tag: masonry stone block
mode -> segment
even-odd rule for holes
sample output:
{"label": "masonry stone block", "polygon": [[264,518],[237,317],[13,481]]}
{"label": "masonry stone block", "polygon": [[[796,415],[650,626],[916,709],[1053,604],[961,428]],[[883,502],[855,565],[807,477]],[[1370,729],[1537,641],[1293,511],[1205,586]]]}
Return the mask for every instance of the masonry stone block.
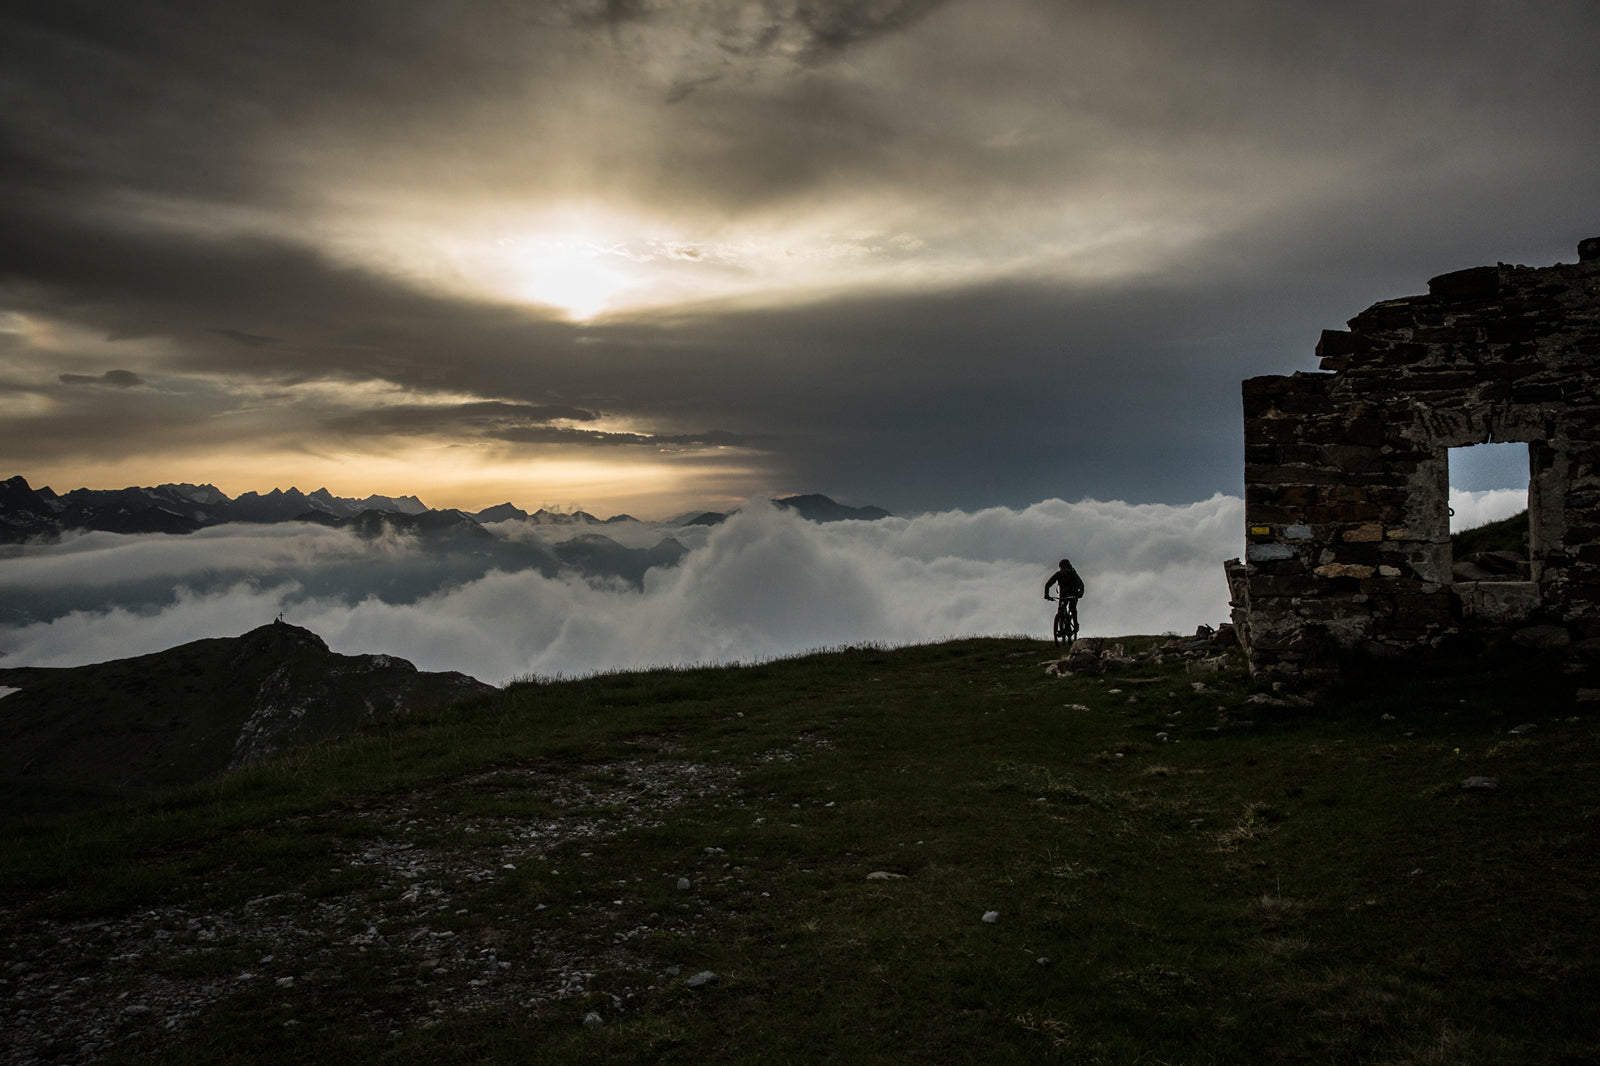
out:
{"label": "masonry stone block", "polygon": [[1462,617],[1482,623],[1510,624],[1526,622],[1538,609],[1542,601],[1538,583],[1531,581],[1480,581],[1476,582],[1459,582],[1453,586],[1453,592],[1460,602]]}
{"label": "masonry stone block", "polygon": [[1330,563],[1315,568],[1313,572],[1316,576],[1326,579],[1353,578],[1361,579],[1371,577],[1377,569],[1373,566],[1345,563]]}

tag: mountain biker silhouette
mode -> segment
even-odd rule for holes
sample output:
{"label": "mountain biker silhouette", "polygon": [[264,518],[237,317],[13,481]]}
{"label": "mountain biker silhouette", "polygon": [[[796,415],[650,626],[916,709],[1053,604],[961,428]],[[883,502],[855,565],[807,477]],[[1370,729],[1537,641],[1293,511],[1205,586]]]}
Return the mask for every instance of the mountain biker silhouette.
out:
{"label": "mountain biker silhouette", "polygon": [[1051,594],[1052,587],[1057,588],[1060,600],[1053,626],[1053,636],[1056,643],[1070,648],[1078,632],[1077,601],[1085,592],[1084,582],[1068,559],[1063,558],[1059,562],[1057,571],[1046,581],[1043,596],[1048,600],[1056,599]]}

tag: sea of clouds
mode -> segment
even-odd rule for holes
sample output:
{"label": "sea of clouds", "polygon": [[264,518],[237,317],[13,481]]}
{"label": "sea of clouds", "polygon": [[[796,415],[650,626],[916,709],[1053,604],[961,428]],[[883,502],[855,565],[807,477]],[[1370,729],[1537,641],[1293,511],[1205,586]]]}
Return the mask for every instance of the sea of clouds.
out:
{"label": "sea of clouds", "polygon": [[[1222,561],[1242,553],[1243,503],[1221,494],[1187,505],[1048,500],[1025,507],[822,524],[755,502],[716,527],[607,529],[607,534],[642,545],[666,532],[690,550],[678,566],[650,569],[641,583],[532,570],[478,569],[402,535],[372,541],[314,524],[223,525],[184,536],[85,534],[56,545],[26,547],[0,560],[0,600],[13,604],[10,623],[0,623],[0,666],[69,666],[152,652],[206,637],[237,635],[282,616],[321,635],[333,650],[347,654],[379,652],[406,657],[423,670],[459,670],[498,685],[519,676],[572,676],[610,669],[762,660],[842,645],[919,643],[969,635],[1048,635],[1052,606],[1042,599],[1044,582],[1061,556],[1069,556],[1088,583],[1080,612],[1085,636],[1185,632],[1229,617]],[[1458,520],[1501,518],[1525,505],[1525,493],[1453,493]],[[573,530],[507,522],[490,528],[502,536],[566,538]]]}

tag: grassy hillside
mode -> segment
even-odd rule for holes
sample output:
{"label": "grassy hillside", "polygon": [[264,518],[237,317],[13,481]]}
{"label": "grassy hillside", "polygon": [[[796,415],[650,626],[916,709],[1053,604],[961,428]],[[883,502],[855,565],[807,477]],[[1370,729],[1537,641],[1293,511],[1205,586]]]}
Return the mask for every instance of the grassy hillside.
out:
{"label": "grassy hillside", "polygon": [[[1191,676],[1172,663],[1098,679],[1046,677],[1047,644],[1019,640],[978,640],[890,651],[852,650],[745,668],[652,672],[519,687],[447,712],[431,712],[147,806],[64,823],[12,822],[0,851],[0,933],[10,948],[1,992],[18,1062],[626,1062],[1571,1063],[1600,1061],[1593,997],[1600,980],[1595,726],[1576,709],[1573,680],[1539,660],[1357,685],[1317,710],[1251,703],[1242,670]],[[1496,777],[1494,791],[1463,791],[1470,776]]]}
{"label": "grassy hillside", "polygon": [[1524,509],[1516,515],[1452,534],[1451,539],[1454,558],[1461,559],[1478,552],[1507,551],[1526,557],[1528,552],[1529,514]]}
{"label": "grassy hillside", "polygon": [[311,631],[279,622],[259,627],[238,637],[203,639],[156,653],[79,667],[0,669],[0,684],[21,689],[0,702],[0,806],[17,813],[88,809],[121,800],[145,798],[191,784],[256,759],[351,732],[359,726],[494,690],[464,674],[419,672],[411,663],[385,655],[336,655]]}

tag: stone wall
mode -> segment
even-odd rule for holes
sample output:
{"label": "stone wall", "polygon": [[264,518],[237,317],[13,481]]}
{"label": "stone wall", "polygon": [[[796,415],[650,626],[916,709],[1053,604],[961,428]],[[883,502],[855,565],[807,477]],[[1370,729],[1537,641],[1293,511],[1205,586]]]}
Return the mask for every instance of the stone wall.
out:
{"label": "stone wall", "polygon": [[[1349,331],[1325,331],[1316,351],[1323,372],[1252,378],[1244,382],[1246,552],[1226,565],[1236,624],[1258,680],[1305,683],[1333,673],[1350,653],[1396,654],[1439,645],[1456,636],[1571,646],[1579,654],[1600,653],[1600,237],[1580,244],[1578,263],[1536,268],[1503,265],[1452,272],[1430,280],[1428,294],[1379,302],[1349,321]],[[1524,580],[1472,582],[1453,577],[1449,529],[1447,449],[1486,442],[1526,442],[1530,453],[1530,544]]]}

